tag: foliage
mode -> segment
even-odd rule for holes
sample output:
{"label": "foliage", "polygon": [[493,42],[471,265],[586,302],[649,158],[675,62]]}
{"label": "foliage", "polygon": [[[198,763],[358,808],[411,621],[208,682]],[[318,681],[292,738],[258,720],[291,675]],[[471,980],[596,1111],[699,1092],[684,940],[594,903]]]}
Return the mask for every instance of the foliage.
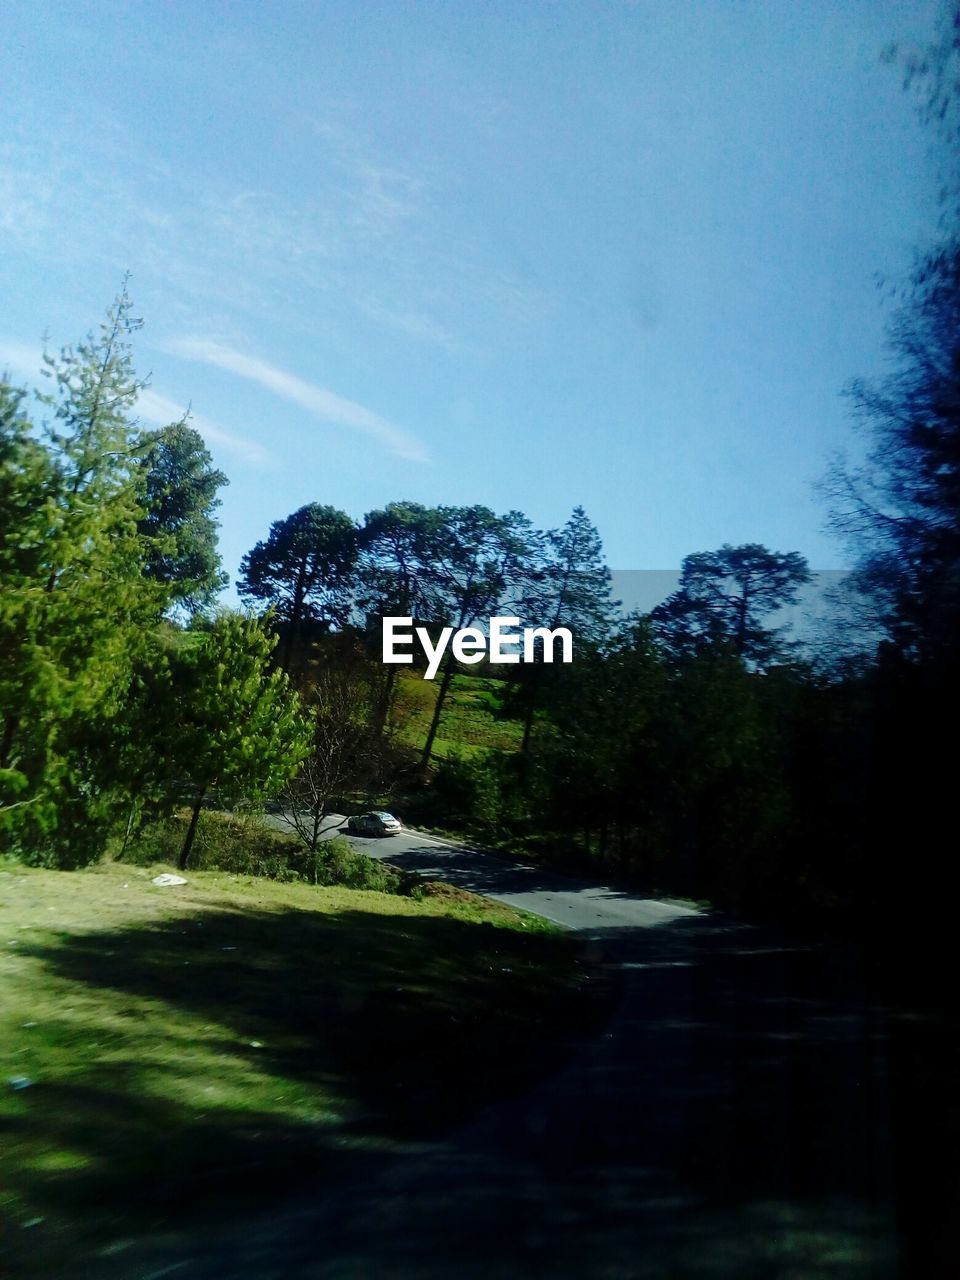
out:
{"label": "foliage", "polygon": [[[438,624],[447,621],[456,631],[482,622],[521,599],[532,564],[536,564],[538,538],[528,519],[516,510],[499,517],[483,505],[467,507],[441,507],[426,544],[427,560],[424,567],[425,594],[430,617]],[[434,712],[420,758],[421,772],[428,767],[455,668],[451,652],[446,652]]]}
{"label": "foliage", "polygon": [[268,662],[275,640],[257,619],[225,611],[212,622],[198,624],[198,642],[179,651],[172,669],[171,686],[181,710],[177,722],[169,726],[166,757],[194,798],[193,820],[180,855],[180,866],[188,865],[195,827],[205,795],[215,790],[224,803],[264,799],[280,790],[308,752],[308,739],[296,696],[282,671],[268,672]]}
{"label": "foliage", "polygon": [[284,625],[283,665],[289,671],[295,644],[308,627],[323,631],[346,622],[352,607],[352,576],[358,554],[356,525],[346,514],[329,506],[313,503],[301,508],[286,518],[273,523],[266,541],[260,542],[243,558],[237,590],[242,599],[269,606],[278,622]]}
{"label": "foliage", "polygon": [[5,657],[2,681],[3,731],[0,743],[0,800],[18,805],[3,815],[8,843],[30,860],[74,866],[98,856],[122,800],[119,781],[113,774],[109,753],[100,749],[130,684],[132,666],[167,604],[165,588],[143,577],[149,548],[137,525],[143,514],[142,442],[128,416],[142,384],[135,379],[128,338],[139,326],[124,291],[110,311],[98,335],[45,361],[53,388],[40,399],[53,416],[41,441],[29,435],[20,392],[3,391],[3,458],[6,523],[0,549],[0,647]]}
{"label": "foliage", "polygon": [[897,370],[878,386],[859,381],[850,390],[859,419],[873,437],[867,463],[857,470],[835,468],[831,483],[833,524],[861,554],[854,587],[877,604],[879,617],[898,650],[910,659],[943,663],[955,653],[960,623],[960,240],[931,253],[913,275],[913,298],[900,311],[890,331],[890,344]]}
{"label": "foliage", "polygon": [[395,502],[367,514],[359,537],[360,555],[359,567],[360,603],[365,612],[380,616],[401,615],[425,616],[429,570],[430,546],[434,540],[440,516],[438,511],[413,502]]}
{"label": "foliage", "polygon": [[375,720],[376,688],[368,670],[352,668],[345,665],[324,668],[310,679],[304,697],[304,716],[309,737],[309,752],[283,792],[283,817],[314,852],[329,825],[329,817],[334,801],[350,790],[376,791],[386,744]]}
{"label": "foliage", "polygon": [[[315,851],[304,846],[301,842],[268,827],[257,815],[233,815],[203,810],[197,823],[192,861],[192,870],[215,870],[285,882],[305,882],[322,886],[337,885],[386,893],[408,893],[409,880],[382,863],[354,850],[345,838],[337,836],[321,841]],[[174,864],[178,861],[191,820],[190,812],[183,811],[146,825],[134,840],[124,860],[136,865]]]}
{"label": "foliage", "polygon": [[728,652],[762,667],[783,659],[789,651],[781,631],[764,625],[767,616],[796,601],[798,588],[811,579],[805,559],[796,552],[776,553],[756,543],[734,547],[728,544],[715,551],[689,555],[683,562],[679,589],[653,611],[651,615],[659,640],[674,657],[681,658],[705,651]]}
{"label": "foliage", "polygon": [[[604,558],[600,535],[582,507],[577,506],[563,529],[549,531],[546,535],[540,561],[528,572],[526,585],[517,609],[523,624],[554,629],[565,626],[575,635],[579,646],[599,647],[609,638],[614,626],[614,614],[618,604],[611,597],[611,575]],[[525,753],[530,747],[535,714],[543,698],[543,684],[550,678],[557,678],[552,668],[548,671],[542,662],[542,644],[536,651],[534,664],[519,664],[512,673],[524,722],[522,749]]]}
{"label": "foliage", "polygon": [[477,757],[451,756],[439,762],[432,776],[429,788],[421,790],[408,799],[405,806],[408,816],[416,821],[452,829],[464,829],[487,835],[496,834],[500,826],[501,810],[501,788],[496,766],[491,755],[485,754]]}
{"label": "foliage", "polygon": [[144,465],[146,472],[145,513],[137,528],[151,547],[145,570],[146,576],[170,587],[172,599],[192,613],[209,606],[228,581],[221,569],[217,545],[218,524],[213,514],[220,505],[218,490],[228,483],[226,476],[214,466],[200,434],[189,426],[186,418],[149,435],[146,442]]}

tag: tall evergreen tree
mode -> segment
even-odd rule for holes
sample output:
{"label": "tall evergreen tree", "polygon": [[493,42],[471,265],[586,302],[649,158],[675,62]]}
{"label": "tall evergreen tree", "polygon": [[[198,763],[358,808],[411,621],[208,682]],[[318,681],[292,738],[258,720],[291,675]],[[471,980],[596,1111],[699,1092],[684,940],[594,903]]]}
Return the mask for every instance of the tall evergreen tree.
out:
{"label": "tall evergreen tree", "polygon": [[145,513],[138,526],[141,536],[147,539],[150,549],[145,574],[168,587],[173,600],[191,612],[210,606],[227,582],[217,549],[218,522],[213,514],[220,505],[218,490],[229,482],[223,472],[213,467],[212,460],[199,433],[190,427],[186,418],[151,434],[147,439],[144,464],[146,471]]}
{"label": "tall evergreen tree", "polygon": [[[438,511],[413,502],[396,502],[367,514],[359,535],[358,604],[368,619],[368,626],[375,633],[370,638],[380,645],[379,627],[384,616],[410,616],[421,619],[428,610],[432,539],[440,517]],[[398,668],[390,663],[386,668],[380,700],[378,718],[381,726],[386,722],[394,694]]]}
{"label": "tall evergreen tree", "polygon": [[118,801],[101,770],[105,758],[92,749],[123,700],[135,658],[168,602],[164,585],[143,578],[148,546],[137,527],[144,513],[143,444],[129,415],[142,384],[135,377],[128,338],[139,327],[124,289],[95,337],[44,361],[53,388],[40,399],[50,412],[44,455],[23,439],[22,427],[7,427],[7,446],[19,452],[21,472],[16,484],[34,488],[36,507],[11,555],[4,556],[0,646],[8,657],[1,770],[15,771],[17,798],[31,802],[14,811],[7,840],[32,859],[76,864],[98,854]]}
{"label": "tall evergreen tree", "polygon": [[[428,610],[434,623],[452,626],[455,631],[482,623],[504,609],[517,606],[522,598],[526,573],[535,555],[535,533],[526,517],[515,511],[499,516],[483,505],[438,508],[437,518],[426,546],[425,589]],[[428,733],[421,755],[420,770],[427,770],[456,664],[449,646],[443,659],[442,673]]]}
{"label": "tall evergreen tree", "polygon": [[[546,533],[543,559],[528,576],[528,582],[521,605],[524,623],[551,628],[566,627],[572,631],[578,646],[598,647],[611,632],[617,603],[611,596],[611,575],[605,561],[599,533],[581,506],[577,506],[564,527]],[[539,702],[544,673],[540,662],[517,668],[524,709],[523,752],[529,749],[534,716]]]}

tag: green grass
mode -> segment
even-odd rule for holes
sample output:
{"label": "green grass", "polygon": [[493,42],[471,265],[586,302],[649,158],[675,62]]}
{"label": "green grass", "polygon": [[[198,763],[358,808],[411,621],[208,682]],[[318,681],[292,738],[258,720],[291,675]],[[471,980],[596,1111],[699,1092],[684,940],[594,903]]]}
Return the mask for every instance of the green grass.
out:
{"label": "green grass", "polygon": [[308,1182],[319,1190],[367,1174],[405,1142],[427,1139],[548,1070],[604,1014],[567,938],[507,907],[438,887],[418,901],[386,894],[265,881],[217,872],[189,872],[187,886],[160,889],[150,883],[158,869],[112,864],[70,874],[10,866],[0,873],[0,1207],[12,1263],[26,1275],[68,1274],[70,1264],[118,1240],[179,1225],[263,1209]]}
{"label": "green grass", "polygon": [[[434,758],[443,759],[453,755],[468,756],[491,751],[513,752],[519,749],[522,739],[522,725],[519,720],[503,718],[501,712],[504,683],[498,679],[459,673],[453,677],[434,746]],[[401,741],[414,748],[423,747],[436,703],[439,681],[426,681],[416,673],[402,672],[398,681],[397,700],[393,715],[393,722]]]}

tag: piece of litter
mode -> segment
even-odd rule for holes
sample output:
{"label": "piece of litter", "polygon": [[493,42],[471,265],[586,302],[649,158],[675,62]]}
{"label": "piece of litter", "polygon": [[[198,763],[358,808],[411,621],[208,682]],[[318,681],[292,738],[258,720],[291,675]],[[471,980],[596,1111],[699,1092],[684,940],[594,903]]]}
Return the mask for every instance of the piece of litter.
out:
{"label": "piece of litter", "polygon": [[250,1047],[259,1048],[263,1047],[261,1042],[255,1041],[249,1042]]}
{"label": "piece of litter", "polygon": [[236,946],[225,946],[220,949],[225,952],[230,951],[234,951],[237,949]]}
{"label": "piece of litter", "polygon": [[37,1022],[33,1021],[28,1021],[23,1024],[23,1028],[31,1028],[37,1026]]}
{"label": "piece of litter", "polygon": [[40,1225],[46,1220],[41,1216],[29,1219],[22,1224],[23,1228],[26,1229]]}
{"label": "piece of litter", "polygon": [[152,879],[152,884],[163,887],[187,884],[187,880],[185,878],[168,873],[163,873]]}
{"label": "piece of litter", "polygon": [[13,1076],[8,1078],[7,1082],[10,1087],[15,1090],[21,1090],[29,1087],[34,1083],[31,1078],[24,1076]]}

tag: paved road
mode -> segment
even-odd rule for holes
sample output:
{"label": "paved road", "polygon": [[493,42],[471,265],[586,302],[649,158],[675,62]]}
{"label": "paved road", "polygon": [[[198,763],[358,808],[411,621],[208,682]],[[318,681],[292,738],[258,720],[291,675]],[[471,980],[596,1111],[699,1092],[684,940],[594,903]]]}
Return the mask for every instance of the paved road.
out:
{"label": "paved road", "polygon": [[[601,883],[592,884],[547,872],[525,863],[492,856],[466,846],[407,829],[395,836],[376,838],[356,836],[347,832],[345,815],[331,814],[324,819],[327,838],[342,833],[355,848],[388,864],[500,900],[577,930],[646,927],[697,914],[690,907],[624,892]],[[291,830],[283,819],[275,816],[270,822],[279,829]]]}
{"label": "paved road", "polygon": [[800,945],[764,930],[595,884],[578,883],[409,832],[392,839],[354,841],[375,857],[503,899],[587,932],[594,955],[619,972],[622,996],[608,1027],[526,1096],[493,1106],[446,1140],[382,1154],[369,1177],[334,1194],[312,1195],[309,1187],[285,1210],[206,1239],[169,1237],[126,1257],[97,1260],[76,1275],[129,1280],[525,1280],[894,1280],[898,1266],[886,1026],[865,991],[858,953],[852,947]]}

